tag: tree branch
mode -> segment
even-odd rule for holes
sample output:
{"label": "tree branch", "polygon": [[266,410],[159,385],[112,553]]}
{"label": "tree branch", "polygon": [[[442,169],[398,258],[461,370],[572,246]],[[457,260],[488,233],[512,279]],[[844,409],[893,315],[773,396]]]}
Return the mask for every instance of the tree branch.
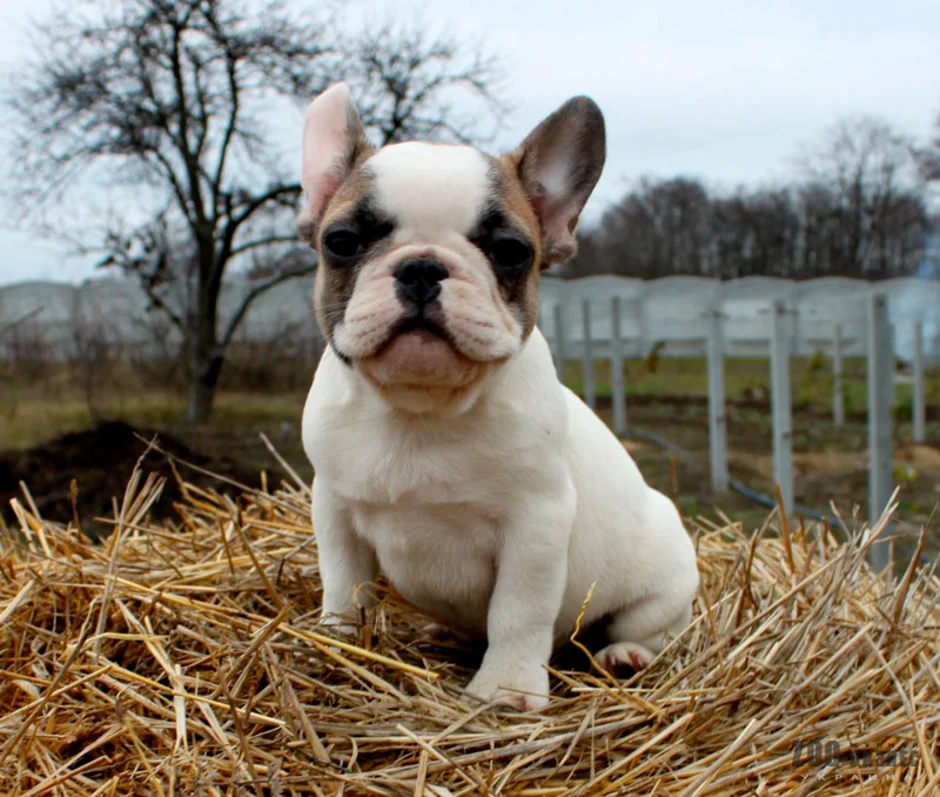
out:
{"label": "tree branch", "polygon": [[[298,184],[277,185],[265,193],[250,200],[241,211],[229,215],[229,219],[223,228],[217,260],[217,269],[224,269],[232,255],[235,236],[241,226],[256,212],[266,204],[282,197],[300,194],[302,187]],[[221,279],[221,275],[217,276]]]}
{"label": "tree branch", "polygon": [[227,347],[234,333],[250,306],[257,298],[281,283],[313,273],[316,267],[316,262],[306,264],[297,264],[254,286],[245,296],[227,325],[220,341],[221,349]]}
{"label": "tree branch", "polygon": [[185,323],[182,317],[173,310],[158,294],[155,286],[151,286],[146,280],[140,280],[141,284],[153,306],[164,312],[173,324],[185,335],[186,331]]}
{"label": "tree branch", "polygon": [[181,42],[183,32],[189,20],[188,12],[181,21],[172,21],[173,42],[170,53],[173,79],[179,112],[178,148],[186,169],[189,185],[189,194],[198,232],[204,235],[206,219],[202,196],[198,164],[190,147],[188,125],[189,110],[187,102],[187,93],[182,72],[183,67],[182,63]]}
{"label": "tree branch", "polygon": [[296,243],[299,237],[295,234],[289,235],[274,235],[249,242],[233,248],[230,253],[230,259],[238,255],[257,248],[280,243]]}

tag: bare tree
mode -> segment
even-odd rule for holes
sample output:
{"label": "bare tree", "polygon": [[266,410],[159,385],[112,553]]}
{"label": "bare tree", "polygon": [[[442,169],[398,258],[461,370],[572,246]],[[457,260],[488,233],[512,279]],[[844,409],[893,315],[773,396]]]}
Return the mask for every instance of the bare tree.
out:
{"label": "bare tree", "polygon": [[[347,44],[347,79],[357,100],[357,110],[364,125],[381,145],[404,140],[448,140],[468,144],[489,140],[491,131],[482,122],[498,119],[507,108],[499,98],[501,69],[497,58],[477,45],[465,45],[452,36],[431,37],[424,26],[387,22],[381,26],[367,31]],[[461,89],[464,96],[476,99],[478,103],[455,106],[454,89]],[[480,107],[495,113],[480,115]]]}
{"label": "bare tree", "polygon": [[882,279],[909,273],[921,250],[927,219],[922,196],[915,179],[910,144],[885,122],[873,117],[844,118],[827,132],[818,148],[802,160],[802,170],[808,179],[804,190],[810,194],[810,203],[819,208],[829,204],[829,209],[815,219],[817,231],[824,233],[817,245],[827,248],[828,271],[869,279]]}
{"label": "bare tree", "polygon": [[796,255],[800,229],[798,216],[795,210],[791,191],[785,187],[738,191],[730,197],[717,197],[712,200],[714,248],[715,257],[710,272],[715,276],[727,279],[757,275],[795,277],[805,276],[798,271]]}
{"label": "bare tree", "polygon": [[[620,201],[607,210],[601,220],[588,254],[607,271],[646,279],[675,274],[703,274],[711,272],[714,261],[711,201],[704,186],[695,179],[678,177],[667,180],[644,179]],[[578,265],[583,270],[584,260],[579,260]]]}
{"label": "bare tree", "polygon": [[[229,342],[252,302],[278,283],[313,271],[313,254],[297,245],[292,221],[301,187],[283,166],[276,145],[279,98],[306,100],[344,76],[366,93],[363,116],[382,143],[414,136],[466,137],[468,129],[454,110],[467,94],[487,112],[498,111],[496,61],[447,37],[433,39],[414,27],[388,25],[358,38],[344,37],[327,11],[317,16],[291,12],[278,0],[112,0],[86,3],[65,8],[34,31],[35,57],[20,75],[9,101],[18,119],[20,157],[15,171],[21,197],[31,209],[62,198],[78,187],[87,188],[89,174],[124,189],[116,223],[94,247],[103,253],[102,263],[138,277],[159,311],[166,313],[184,336],[190,384],[187,417],[196,423],[207,420]],[[264,260],[263,273],[223,325],[219,315],[219,299],[225,277],[246,265]],[[182,280],[183,290],[166,290]]]}

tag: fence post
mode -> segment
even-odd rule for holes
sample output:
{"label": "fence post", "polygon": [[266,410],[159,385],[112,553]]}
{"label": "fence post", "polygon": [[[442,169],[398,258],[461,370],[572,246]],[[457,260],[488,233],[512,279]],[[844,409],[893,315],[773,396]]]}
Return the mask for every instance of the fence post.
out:
{"label": "fence post", "polygon": [[626,398],[625,393],[623,351],[621,332],[621,306],[619,297],[612,297],[611,302],[611,374],[613,425],[613,431],[618,435],[624,434],[626,430]]}
{"label": "fence post", "polygon": [[707,344],[709,430],[710,466],[712,490],[717,493],[727,492],[729,481],[727,454],[727,436],[724,367],[725,366],[722,318],[719,308],[710,310],[709,323],[709,334]]}
{"label": "fence post", "polygon": [[582,300],[582,332],[583,336],[582,349],[582,368],[584,401],[592,410],[596,409],[595,370],[592,347],[590,309],[590,300],[586,298]]}
{"label": "fence post", "polygon": [[649,329],[649,325],[648,304],[646,300],[646,294],[648,290],[647,284],[644,283],[642,290],[638,294],[638,334],[637,353],[640,358],[646,357],[648,353]]}
{"label": "fence post", "polygon": [[[869,523],[873,526],[881,516],[891,497],[892,465],[891,447],[892,437],[892,409],[894,393],[894,356],[892,332],[888,317],[888,305],[885,295],[874,294],[869,298],[868,327],[868,420],[870,468],[869,477]],[[880,540],[871,547],[871,563],[874,569],[879,571],[887,567],[889,542]]]}
{"label": "fence post", "polygon": [[832,369],[833,377],[833,421],[836,426],[843,426],[845,419],[845,406],[842,375],[843,371],[842,342],[842,326],[836,324],[833,343]]}
{"label": "fence post", "polygon": [[567,358],[567,349],[566,332],[564,323],[566,314],[564,310],[563,302],[560,302],[553,307],[554,338],[556,359],[556,367],[559,380],[563,385],[565,382],[565,366]]}
{"label": "fence post", "polygon": [[925,376],[923,350],[923,323],[917,320],[914,324],[913,345],[914,345],[913,360],[913,443],[926,443],[926,414],[925,391]]}
{"label": "fence post", "polygon": [[790,356],[789,347],[790,339],[786,329],[786,307],[783,301],[775,300],[772,306],[771,343],[771,405],[772,413],[774,478],[780,489],[784,507],[788,514],[792,513],[794,501],[792,450],[792,424],[790,386]]}

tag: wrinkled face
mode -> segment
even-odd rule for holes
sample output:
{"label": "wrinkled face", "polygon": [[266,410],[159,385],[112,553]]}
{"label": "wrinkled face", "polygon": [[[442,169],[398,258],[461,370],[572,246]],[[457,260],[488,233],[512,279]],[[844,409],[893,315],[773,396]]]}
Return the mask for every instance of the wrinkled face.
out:
{"label": "wrinkled face", "polygon": [[316,280],[316,305],[319,324],[337,354],[373,384],[391,405],[418,412],[471,402],[488,376],[518,352],[536,323],[538,274],[542,255],[538,221],[511,164],[469,147],[414,142],[385,147],[359,163],[325,208],[315,242],[321,258]]}
{"label": "wrinkled face", "polygon": [[601,173],[605,156],[605,129],[601,110],[588,97],[573,97],[544,119],[513,152],[496,159],[473,148],[416,142],[392,145],[375,151],[369,143],[345,84],[339,83],[311,102],[304,122],[302,184],[306,200],[298,217],[298,231],[321,255],[316,278],[316,307],[319,324],[337,355],[376,388],[390,406],[416,413],[457,410],[471,406],[491,377],[521,349],[536,323],[538,272],[543,266],[564,261],[576,252],[574,233],[578,217]]}

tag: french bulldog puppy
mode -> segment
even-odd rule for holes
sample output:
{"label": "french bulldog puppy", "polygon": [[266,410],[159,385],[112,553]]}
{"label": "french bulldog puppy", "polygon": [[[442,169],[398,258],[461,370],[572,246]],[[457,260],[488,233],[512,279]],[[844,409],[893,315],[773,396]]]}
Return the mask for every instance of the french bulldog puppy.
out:
{"label": "french bulldog puppy", "polygon": [[450,623],[486,637],[487,651],[467,690],[472,696],[529,710],[544,707],[550,698],[546,664],[555,646],[569,638],[590,587],[595,586],[583,623],[605,619],[609,644],[595,655],[601,666],[642,668],[689,623],[698,576],[694,549],[673,503],[647,484],[621,443],[584,403],[558,381],[549,348],[537,327],[539,272],[574,255],[578,216],[600,176],[605,157],[605,124],[599,108],[587,97],[572,98],[538,125],[516,150],[497,159],[472,147],[419,142],[370,147],[346,85],[337,84],[311,102],[304,125],[302,183],[306,197],[297,228],[320,256],[315,282],[316,319],[329,344],[317,369],[303,415],[303,445],[314,468],[312,518],[319,549],[325,623],[352,624],[369,597],[357,588],[383,573],[405,599]]}

